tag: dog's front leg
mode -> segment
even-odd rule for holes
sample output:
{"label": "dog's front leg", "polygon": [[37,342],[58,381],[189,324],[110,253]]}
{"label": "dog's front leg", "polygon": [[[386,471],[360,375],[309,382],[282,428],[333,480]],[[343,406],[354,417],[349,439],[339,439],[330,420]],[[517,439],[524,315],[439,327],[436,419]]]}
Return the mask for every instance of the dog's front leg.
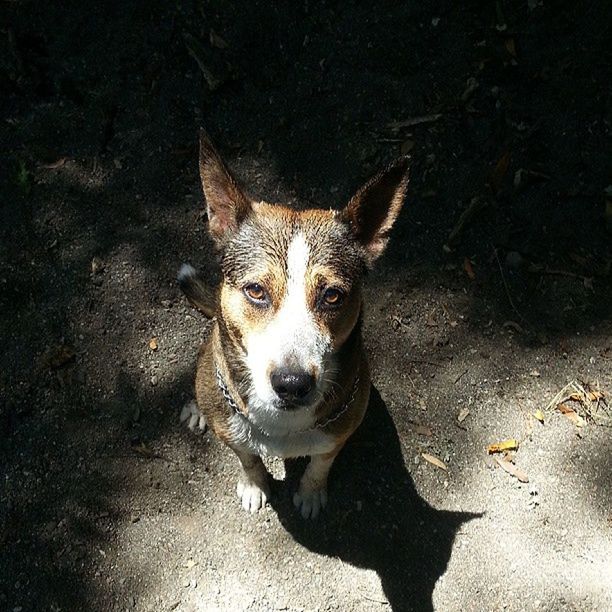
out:
{"label": "dog's front leg", "polygon": [[294,495],[293,500],[295,507],[299,509],[303,518],[316,518],[322,508],[326,507],[327,501],[327,481],[329,472],[334,460],[340,449],[336,449],[328,454],[313,455],[300,481],[299,489]]}
{"label": "dog's front leg", "polygon": [[244,509],[253,513],[264,507],[270,495],[267,471],[260,457],[246,452],[237,448],[233,448],[240,461],[242,468],[242,475],[239,479],[237,485],[237,493]]}

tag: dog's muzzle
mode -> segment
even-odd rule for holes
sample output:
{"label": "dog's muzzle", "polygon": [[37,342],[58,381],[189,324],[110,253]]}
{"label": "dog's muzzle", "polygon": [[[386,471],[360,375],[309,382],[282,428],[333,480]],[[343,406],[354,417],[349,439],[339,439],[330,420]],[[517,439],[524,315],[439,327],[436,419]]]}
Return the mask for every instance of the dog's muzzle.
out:
{"label": "dog's muzzle", "polygon": [[270,380],[272,388],[278,397],[282,400],[283,408],[299,407],[307,404],[310,395],[315,386],[315,379],[312,374],[304,370],[289,368],[278,368],[271,373]]}

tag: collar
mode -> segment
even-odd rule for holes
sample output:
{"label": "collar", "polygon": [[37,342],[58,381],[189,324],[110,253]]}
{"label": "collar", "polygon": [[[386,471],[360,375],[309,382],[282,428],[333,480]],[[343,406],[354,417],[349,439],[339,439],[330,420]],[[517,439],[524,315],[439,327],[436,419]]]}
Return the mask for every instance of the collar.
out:
{"label": "collar", "polygon": [[[350,395],[346,402],[342,404],[328,417],[321,421],[316,421],[314,425],[309,428],[293,433],[302,433],[324,428],[338,419],[345,413],[355,400],[356,395],[360,380],[359,374],[354,380]],[[217,384],[228,406],[232,409],[234,413],[239,415],[248,420],[248,415],[246,415],[240,410],[238,405],[228,388],[217,365],[215,363],[215,371]],[[264,430],[260,430],[265,434]]]}

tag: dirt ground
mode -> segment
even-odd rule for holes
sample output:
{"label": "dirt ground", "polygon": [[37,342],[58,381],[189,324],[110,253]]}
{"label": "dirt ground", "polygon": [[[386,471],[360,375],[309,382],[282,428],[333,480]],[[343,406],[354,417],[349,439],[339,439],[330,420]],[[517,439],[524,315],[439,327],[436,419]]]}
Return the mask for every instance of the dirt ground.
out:
{"label": "dirt ground", "polygon": [[[612,10],[606,2],[501,1],[474,2],[164,2],[160,0],[45,3],[15,0],[0,7],[0,326],[0,610],[35,610],[612,610],[612,447],[609,406],[612,392],[612,214],[606,218],[606,188],[612,184],[611,108]],[[207,332],[207,320],[187,305],[174,280],[179,264],[188,260],[213,279],[217,269],[206,232],[196,160],[196,129],[204,123],[248,191],[275,202],[340,207],[370,174],[401,152],[413,155],[410,191],[386,255],[368,280],[365,329],[375,385],[366,420],[332,469],[329,509],[316,521],[302,522],[290,502],[302,465],[270,461],[275,480],[271,505],[254,517],[243,512],[235,496],[236,460],[209,434],[195,436],[178,424],[179,408],[190,399],[196,349]],[[520,441],[512,463],[527,484],[503,470],[485,447],[510,437]],[[566,400],[563,415],[553,398],[572,381],[592,393],[584,402]]]}

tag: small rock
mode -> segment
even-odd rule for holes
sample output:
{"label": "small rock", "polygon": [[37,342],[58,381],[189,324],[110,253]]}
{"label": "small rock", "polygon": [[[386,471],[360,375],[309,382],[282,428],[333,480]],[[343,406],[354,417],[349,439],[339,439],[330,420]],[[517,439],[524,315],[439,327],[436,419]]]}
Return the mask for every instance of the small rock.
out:
{"label": "small rock", "polygon": [[158,378],[156,375],[152,375],[154,376],[151,376],[150,383],[152,386],[157,386],[158,382]]}
{"label": "small rock", "polygon": [[506,264],[508,268],[515,270],[519,268],[523,262],[523,258],[521,254],[515,251],[509,251],[506,256]]}
{"label": "small rock", "polygon": [[101,273],[104,269],[104,264],[102,260],[98,257],[94,257],[91,262],[91,274],[93,275],[97,275]]}

